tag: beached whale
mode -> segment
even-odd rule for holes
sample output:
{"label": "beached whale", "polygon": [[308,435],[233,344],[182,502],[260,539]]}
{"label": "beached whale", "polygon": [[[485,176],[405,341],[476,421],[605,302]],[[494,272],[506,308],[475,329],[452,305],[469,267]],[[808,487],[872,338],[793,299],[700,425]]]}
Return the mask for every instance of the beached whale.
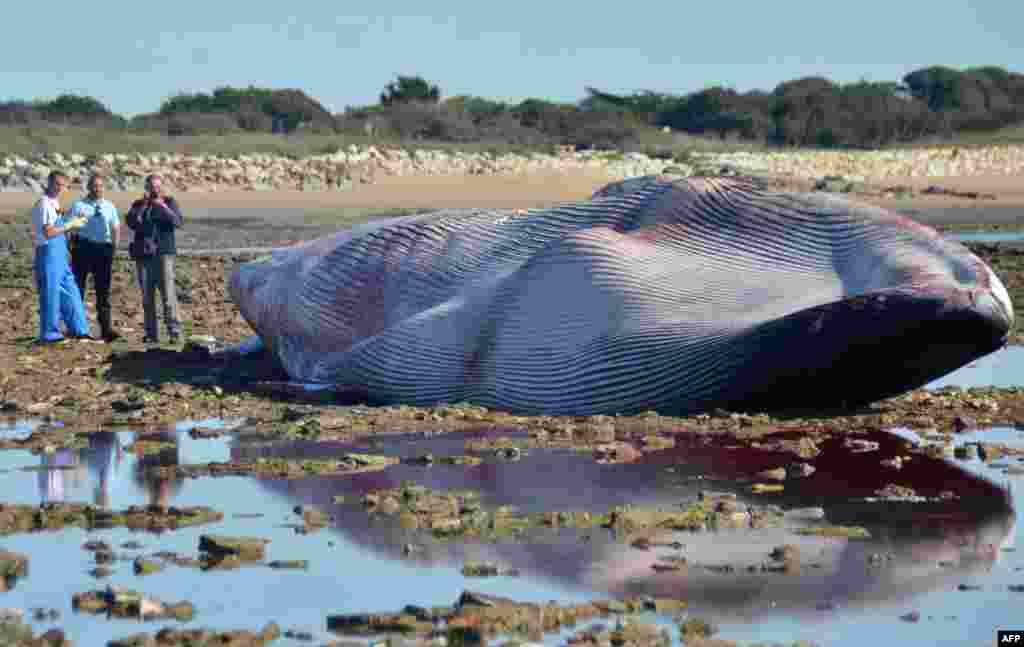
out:
{"label": "beached whale", "polygon": [[753,181],[733,178],[680,178],[639,177],[606,186],[589,200],[538,210],[443,210],[374,223],[274,252],[269,258],[241,266],[230,278],[230,292],[241,313],[295,381],[332,386],[375,403],[430,404],[463,401],[524,414],[626,414],[649,410],[676,415],[711,410],[767,410],[864,404],[922,385],[1004,345],[1014,316],[1009,296],[991,269],[962,245],[896,213],[825,194],[774,192]]}

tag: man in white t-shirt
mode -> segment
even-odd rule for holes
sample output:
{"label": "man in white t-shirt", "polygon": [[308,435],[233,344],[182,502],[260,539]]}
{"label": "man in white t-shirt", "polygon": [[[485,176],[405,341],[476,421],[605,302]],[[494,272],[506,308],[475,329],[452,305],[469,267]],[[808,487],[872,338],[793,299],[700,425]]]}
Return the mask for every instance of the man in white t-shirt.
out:
{"label": "man in white t-shirt", "polygon": [[49,175],[45,194],[41,196],[32,211],[32,237],[35,248],[34,269],[39,298],[40,317],[39,330],[39,344],[58,343],[65,339],[60,326],[62,320],[74,338],[89,338],[89,328],[80,294],[70,267],[66,233],[83,226],[86,222],[83,217],[64,221],[58,198],[67,186],[67,176],[56,170]]}

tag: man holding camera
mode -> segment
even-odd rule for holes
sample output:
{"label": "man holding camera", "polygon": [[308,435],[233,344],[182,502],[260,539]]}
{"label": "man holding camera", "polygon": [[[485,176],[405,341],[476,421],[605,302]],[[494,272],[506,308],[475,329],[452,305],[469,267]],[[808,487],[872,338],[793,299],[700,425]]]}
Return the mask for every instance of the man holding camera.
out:
{"label": "man holding camera", "polygon": [[70,216],[86,218],[86,224],[78,231],[76,244],[72,252],[72,265],[77,285],[84,301],[86,293],[86,285],[89,275],[93,274],[96,296],[97,317],[103,341],[111,342],[120,337],[112,327],[110,297],[114,253],[118,243],[120,225],[117,209],[110,201],[104,199],[105,181],[101,175],[93,174],[88,181],[88,197],[73,203]]}
{"label": "man holding camera", "polygon": [[161,176],[153,174],[145,178],[145,196],[131,205],[126,218],[126,225],[134,231],[134,239],[129,248],[130,255],[136,262],[137,276],[142,293],[145,325],[144,343],[160,343],[156,312],[155,292],[160,290],[164,313],[164,321],[172,344],[180,340],[181,329],[175,283],[174,260],[176,253],[176,229],[182,226],[184,221],[178,204],[172,196],[164,195]]}

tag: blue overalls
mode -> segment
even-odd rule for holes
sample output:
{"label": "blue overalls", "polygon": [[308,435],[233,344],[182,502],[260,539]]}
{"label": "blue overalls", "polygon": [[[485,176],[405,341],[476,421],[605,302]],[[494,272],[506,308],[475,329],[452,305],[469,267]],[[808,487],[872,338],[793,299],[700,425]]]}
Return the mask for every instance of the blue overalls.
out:
{"label": "blue overalls", "polygon": [[88,336],[90,330],[82,300],[69,261],[69,252],[66,237],[63,233],[48,239],[35,247],[34,269],[39,298],[40,311],[39,340],[43,342],[56,342],[64,338],[60,325],[61,319],[74,337]]}

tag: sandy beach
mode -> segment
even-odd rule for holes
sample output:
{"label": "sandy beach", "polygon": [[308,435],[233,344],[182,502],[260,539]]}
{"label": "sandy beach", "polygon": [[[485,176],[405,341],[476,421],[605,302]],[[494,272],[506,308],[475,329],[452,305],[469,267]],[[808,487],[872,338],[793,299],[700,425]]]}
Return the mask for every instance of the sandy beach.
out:
{"label": "sandy beach", "polygon": [[[317,237],[374,217],[397,215],[417,210],[448,208],[537,208],[586,198],[612,179],[600,173],[541,173],[523,175],[390,177],[373,184],[358,185],[350,191],[241,191],[187,192],[178,194],[188,222],[179,242],[183,249],[208,249],[282,245],[299,240]],[[908,199],[852,194],[848,197],[895,209],[929,225],[1024,226],[1024,178],[1015,176],[978,177],[892,178],[867,181],[867,187],[873,191],[892,186],[913,187],[915,195]],[[34,197],[27,192],[0,193],[0,223],[25,223]],[[923,195],[918,192],[932,185],[958,192],[974,192],[996,196],[972,199],[941,195]],[[107,194],[123,214],[138,195],[124,192]],[[795,183],[798,188],[810,190],[810,183]],[[63,202],[70,203],[76,195],[66,194]]]}

